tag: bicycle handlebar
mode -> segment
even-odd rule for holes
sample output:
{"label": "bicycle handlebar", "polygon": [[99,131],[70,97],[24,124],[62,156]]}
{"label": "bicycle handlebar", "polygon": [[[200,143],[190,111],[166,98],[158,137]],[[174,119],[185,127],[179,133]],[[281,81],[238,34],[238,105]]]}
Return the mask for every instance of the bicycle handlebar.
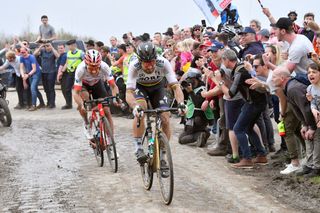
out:
{"label": "bicycle handlebar", "polygon": [[143,112],[148,114],[149,113],[155,113],[157,114],[165,112],[171,112],[178,111],[178,108],[172,108],[162,109],[158,108],[156,109],[152,109],[144,110]]}
{"label": "bicycle handlebar", "polygon": [[[155,113],[157,114],[165,112],[171,112],[178,111],[178,108],[169,108],[165,109],[157,108],[158,109],[153,109],[143,110],[144,113],[148,114]],[[139,117],[137,121],[137,126],[139,129],[140,125],[140,122],[141,118]]]}
{"label": "bicycle handlebar", "polygon": [[110,100],[110,99],[114,99],[114,98],[118,99],[120,97],[114,96],[108,96],[110,97],[102,98],[94,99],[90,100],[86,100],[85,99],[84,104],[97,103],[106,102]]}

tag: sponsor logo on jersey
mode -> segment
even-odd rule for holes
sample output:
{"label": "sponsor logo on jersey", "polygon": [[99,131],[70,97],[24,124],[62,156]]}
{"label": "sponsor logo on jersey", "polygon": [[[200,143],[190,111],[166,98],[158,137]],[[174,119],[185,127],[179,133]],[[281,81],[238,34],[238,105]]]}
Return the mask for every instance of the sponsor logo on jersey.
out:
{"label": "sponsor logo on jersey", "polygon": [[161,76],[144,76],[146,77],[139,78],[138,81],[141,82],[148,82],[153,83],[151,82],[157,81],[163,77]]}

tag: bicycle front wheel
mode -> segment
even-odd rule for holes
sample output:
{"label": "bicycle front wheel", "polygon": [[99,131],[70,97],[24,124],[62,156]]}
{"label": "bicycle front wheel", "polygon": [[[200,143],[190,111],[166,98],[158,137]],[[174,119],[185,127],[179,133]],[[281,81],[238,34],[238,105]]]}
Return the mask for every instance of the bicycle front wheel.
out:
{"label": "bicycle front wheel", "polygon": [[116,149],[116,145],[114,139],[112,130],[108,121],[106,118],[103,118],[102,121],[103,125],[101,137],[102,137],[106,148],[107,157],[112,171],[115,173],[118,171],[118,158]]}
{"label": "bicycle front wheel", "polygon": [[167,137],[162,133],[159,133],[158,135],[159,153],[160,167],[157,172],[158,173],[158,177],[160,189],[163,200],[166,205],[169,205],[172,201],[173,197],[174,185],[174,180],[173,165],[170,147],[169,144]]}
{"label": "bicycle front wheel", "polygon": [[[142,180],[144,185],[144,187],[146,190],[150,190],[152,186],[153,182],[153,174],[152,167],[151,162],[150,164],[151,159],[148,152],[148,161],[143,164],[144,165],[140,164]],[[144,141],[142,141],[143,148],[144,150],[148,150],[148,142],[146,137],[144,137]]]}
{"label": "bicycle front wheel", "polygon": [[[100,137],[96,135],[94,135],[94,137],[92,141],[90,142],[93,149],[96,160],[99,167],[103,167],[104,161],[104,156],[103,149],[102,145],[100,141]],[[97,133],[95,132],[101,131],[97,128],[99,128],[98,121],[96,120],[92,120],[91,127],[91,132]],[[92,119],[90,116],[90,120]]]}

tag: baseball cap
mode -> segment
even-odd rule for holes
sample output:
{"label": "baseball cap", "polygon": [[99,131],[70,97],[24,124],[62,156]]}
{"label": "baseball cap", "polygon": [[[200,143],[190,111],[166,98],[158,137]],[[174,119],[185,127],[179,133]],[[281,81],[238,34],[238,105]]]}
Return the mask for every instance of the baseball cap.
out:
{"label": "baseball cap", "polygon": [[203,35],[203,37],[207,36],[208,37],[212,37],[214,34],[210,32],[205,32]]}
{"label": "baseball cap", "polygon": [[282,18],[279,18],[277,22],[274,24],[270,24],[270,26],[275,27],[281,29],[289,30],[290,27],[292,27],[292,23],[293,24],[291,20],[289,18],[285,17],[280,17]]}
{"label": "baseball cap", "polygon": [[253,28],[249,27],[245,27],[242,31],[238,33],[239,35],[244,34],[250,33],[255,34],[256,34],[256,33]]}
{"label": "baseball cap", "polygon": [[173,28],[169,27],[166,32],[162,33],[167,36],[171,36],[172,37],[174,33],[173,32]]}
{"label": "baseball cap", "polygon": [[124,39],[128,39],[128,35],[126,34],[127,33],[123,34],[122,38]]}
{"label": "baseball cap", "polygon": [[223,49],[224,47],[225,46],[221,43],[217,41],[213,41],[213,43],[209,49],[207,51],[217,52],[219,49]]}
{"label": "baseball cap", "polygon": [[200,49],[205,47],[209,48],[207,47],[211,47],[212,43],[211,41],[206,41],[198,47],[200,47]]}
{"label": "baseball cap", "polygon": [[268,29],[261,29],[258,33],[258,35],[265,36],[263,37],[268,37],[269,38],[270,37],[270,33]]}
{"label": "baseball cap", "polygon": [[85,44],[92,46],[96,45],[95,44],[93,40],[87,40],[89,41],[85,42]]}
{"label": "baseball cap", "polygon": [[75,44],[76,42],[76,40],[74,39],[72,39],[66,42],[67,45]]}

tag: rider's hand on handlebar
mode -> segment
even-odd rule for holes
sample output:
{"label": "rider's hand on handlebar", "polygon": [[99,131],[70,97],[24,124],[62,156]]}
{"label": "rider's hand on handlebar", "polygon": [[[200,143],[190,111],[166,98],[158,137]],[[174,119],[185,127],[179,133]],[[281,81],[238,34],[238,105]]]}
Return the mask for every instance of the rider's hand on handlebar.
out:
{"label": "rider's hand on handlebar", "polygon": [[134,116],[139,118],[143,116],[143,110],[141,106],[140,105],[136,105],[133,110],[133,114]]}
{"label": "rider's hand on handlebar", "polygon": [[117,107],[121,107],[122,101],[121,99],[117,97],[118,98],[113,98],[112,100],[112,104]]}
{"label": "rider's hand on handlebar", "polygon": [[178,106],[178,112],[180,116],[184,116],[187,112],[187,106],[182,102],[183,103],[179,103]]}

